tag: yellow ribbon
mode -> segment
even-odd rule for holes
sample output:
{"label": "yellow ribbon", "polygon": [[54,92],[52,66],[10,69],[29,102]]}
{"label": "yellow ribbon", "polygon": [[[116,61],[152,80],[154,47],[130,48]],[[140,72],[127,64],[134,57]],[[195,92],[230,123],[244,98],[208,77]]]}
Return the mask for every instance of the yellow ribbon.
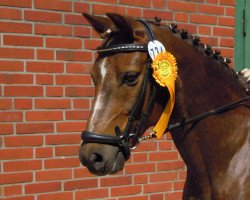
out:
{"label": "yellow ribbon", "polygon": [[170,97],[164,110],[160,118],[157,123],[153,129],[158,139],[163,135],[168,125],[171,114],[174,106],[175,100],[175,82],[177,75],[177,66],[175,58],[171,53],[164,51],[156,56],[156,57],[153,61],[152,65],[151,65],[153,69],[153,76],[155,79],[157,83],[164,87],[167,87],[170,95]]}

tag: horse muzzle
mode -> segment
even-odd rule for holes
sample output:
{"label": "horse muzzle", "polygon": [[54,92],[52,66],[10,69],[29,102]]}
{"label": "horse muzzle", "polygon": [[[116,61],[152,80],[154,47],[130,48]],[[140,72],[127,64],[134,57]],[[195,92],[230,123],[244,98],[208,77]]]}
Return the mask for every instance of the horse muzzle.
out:
{"label": "horse muzzle", "polygon": [[82,164],[82,165],[86,166],[91,173],[96,175],[101,176],[109,174],[112,174],[123,169],[125,163],[125,159],[123,154],[118,147],[104,144],[89,143],[85,143],[83,142],[79,150],[79,158]]}

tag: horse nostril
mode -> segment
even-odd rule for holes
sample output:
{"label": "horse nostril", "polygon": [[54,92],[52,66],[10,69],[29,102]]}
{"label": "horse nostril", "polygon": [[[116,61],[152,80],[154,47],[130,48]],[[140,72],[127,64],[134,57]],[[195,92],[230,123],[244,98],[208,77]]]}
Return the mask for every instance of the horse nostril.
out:
{"label": "horse nostril", "polygon": [[103,158],[102,155],[101,155],[97,153],[93,153],[90,157],[90,161],[94,163],[98,163],[103,162]]}

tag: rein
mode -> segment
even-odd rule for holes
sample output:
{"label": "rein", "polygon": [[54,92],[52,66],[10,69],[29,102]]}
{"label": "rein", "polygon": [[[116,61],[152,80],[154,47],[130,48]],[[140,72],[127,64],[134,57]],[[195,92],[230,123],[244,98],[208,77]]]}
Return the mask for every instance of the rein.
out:
{"label": "rein", "polygon": [[[152,75],[151,63],[152,61],[150,57],[146,63],[146,70],[145,75],[141,89],[140,93],[128,119],[124,132],[122,133],[119,127],[115,127],[116,136],[107,135],[103,134],[96,134],[92,132],[88,131],[82,131],[81,138],[84,143],[96,143],[110,145],[119,147],[122,152],[126,161],[130,156],[130,149],[133,149],[140,141],[156,137],[154,133],[153,133],[148,136],[140,138],[139,137],[140,132],[142,127],[146,122],[153,107],[155,101],[156,93],[156,88],[155,83],[151,81]],[[184,118],[179,122],[168,126],[165,132],[171,131],[171,130],[179,128],[184,129],[185,125],[191,123],[195,123],[201,120],[210,116],[230,110],[242,105],[242,102],[249,100],[250,96],[248,96],[240,100],[224,106],[218,108],[197,116],[187,120]],[[109,54],[123,52],[148,52],[148,49],[147,45],[137,44],[122,44],[118,45],[114,45],[96,48],[99,54]],[[144,25],[149,41],[155,40],[155,38],[151,27],[146,21],[142,20],[137,20]],[[144,112],[142,109],[145,102],[146,92],[146,87],[149,82],[151,89],[151,95],[149,100],[147,103],[146,109]],[[134,126],[133,125],[136,119],[140,119],[137,128],[134,134],[132,130]]]}

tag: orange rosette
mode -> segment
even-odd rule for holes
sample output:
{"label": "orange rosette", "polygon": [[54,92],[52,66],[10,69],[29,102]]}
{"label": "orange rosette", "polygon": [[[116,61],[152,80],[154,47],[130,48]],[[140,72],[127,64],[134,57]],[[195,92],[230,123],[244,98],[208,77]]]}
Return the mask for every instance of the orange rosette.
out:
{"label": "orange rosette", "polygon": [[172,86],[172,84],[175,80],[177,76],[177,66],[175,57],[170,53],[165,51],[163,52],[158,54],[154,60],[151,66],[153,69],[153,77],[155,78],[156,82],[160,85],[164,87],[167,87],[170,83]]}
{"label": "orange rosette", "polygon": [[175,81],[177,77],[177,65],[175,57],[170,53],[165,51],[157,55],[153,62],[151,66],[153,69],[153,77],[155,78],[156,82],[160,84],[162,86],[167,88],[169,92],[170,96],[170,97],[164,110],[160,118],[157,123],[153,129],[158,139],[163,135],[165,130],[166,130],[174,105],[175,101]]}

